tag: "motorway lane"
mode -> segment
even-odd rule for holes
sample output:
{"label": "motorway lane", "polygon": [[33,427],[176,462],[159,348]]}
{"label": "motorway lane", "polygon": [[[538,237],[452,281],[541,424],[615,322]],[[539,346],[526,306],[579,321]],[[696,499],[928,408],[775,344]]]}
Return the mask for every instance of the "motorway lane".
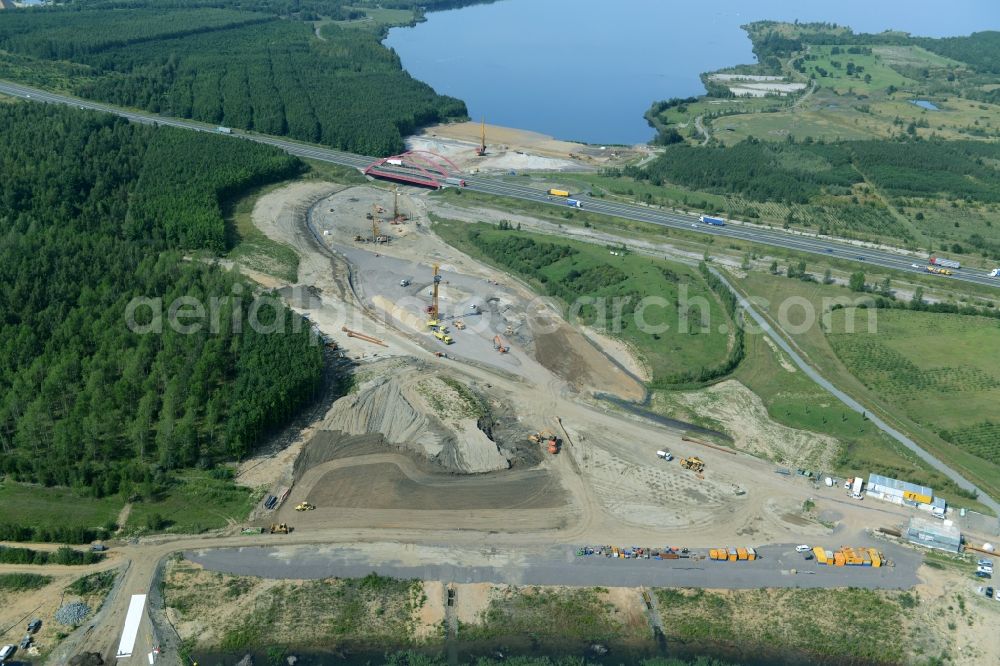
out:
{"label": "motorway lane", "polygon": [[[660,211],[637,205],[602,201],[581,194],[578,199],[585,202],[584,208],[588,211],[716,236],[729,237],[814,254],[861,262],[885,268],[924,273],[923,267],[913,268],[914,258],[882,250],[863,248],[832,240],[803,237],[778,231],[729,225],[720,228],[697,223],[697,217]],[[23,86],[4,83],[0,85],[0,92],[44,102],[68,104],[117,114],[137,122],[156,123],[198,131],[214,132],[215,128],[200,123],[123,110],[104,104],[78,99]],[[295,155],[362,169],[370,164],[374,158],[314,146],[282,138],[245,133],[235,129],[233,135],[277,147]],[[550,197],[543,190],[483,177],[465,176],[469,190],[521,199],[557,206],[565,206],[564,200]],[[1000,280],[967,269],[949,278],[987,286],[1000,287]],[[946,280],[950,276],[938,276]]]}
{"label": "motorway lane", "polygon": [[[805,237],[782,231],[730,224],[724,227],[713,227],[698,222],[697,216],[666,212],[638,205],[606,201],[583,195],[573,195],[583,203],[583,210],[713,236],[737,239],[812,254],[841,259],[882,268],[925,274],[923,260],[884,250],[858,247],[843,241]],[[153,123],[197,131],[216,132],[216,128],[204,123],[127,110],[101,103],[76,98],[8,82],[0,82],[0,93],[41,102],[65,104],[115,114],[133,121],[149,124]],[[282,138],[234,130],[230,136],[247,139],[279,148],[291,154],[354,168],[363,169],[373,162],[375,158],[330,149]],[[551,197],[543,190],[487,177],[455,173],[455,177],[465,178],[468,190],[564,207],[565,200]],[[964,269],[951,276],[936,276],[942,279],[1000,288],[1000,279],[990,277],[979,269]]]}

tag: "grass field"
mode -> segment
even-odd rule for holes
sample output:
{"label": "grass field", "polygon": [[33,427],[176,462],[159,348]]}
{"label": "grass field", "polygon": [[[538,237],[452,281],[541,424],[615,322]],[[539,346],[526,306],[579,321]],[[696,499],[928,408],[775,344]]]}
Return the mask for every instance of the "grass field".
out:
{"label": "grass field", "polygon": [[0,592],[14,592],[41,589],[53,581],[52,577],[44,575],[24,573],[6,573],[0,575]]}
{"label": "grass field", "polygon": [[168,490],[154,501],[144,501],[133,504],[126,527],[126,531],[163,531],[173,533],[198,533],[225,526],[231,522],[245,520],[258,497],[257,493],[236,485],[229,479],[215,479],[208,471],[184,470],[169,484]]}
{"label": "grass field", "polygon": [[[787,373],[765,353],[764,344],[756,335],[747,336],[747,357],[736,376],[763,399],[772,418],[788,426],[828,433],[840,440],[843,447],[838,463],[838,471],[843,473],[874,472],[930,486],[951,503],[989,513],[985,507],[970,499],[942,475],[930,469],[913,454],[865,421],[860,422],[828,394],[799,373]],[[792,298],[804,299],[813,306],[818,318],[817,324],[790,336],[799,348],[827,379],[856,398],[878,410],[882,417],[991,493],[1000,495],[1000,469],[941,439],[937,434],[941,427],[931,428],[909,418],[904,409],[866,386],[838,356],[823,328],[824,299],[853,298],[859,296],[841,287],[813,283],[760,273],[752,273],[737,283],[747,294],[763,300],[757,308],[776,320],[782,304]],[[883,316],[918,314],[881,310],[876,312],[879,335],[882,331]],[[865,330],[869,311],[860,311],[855,320],[857,330]],[[829,318],[831,324],[846,313],[834,311]],[[948,342],[942,342],[939,353],[947,353]],[[792,325],[804,322],[790,315]],[[948,315],[926,315],[933,317],[952,317]]]}
{"label": "grass field", "polygon": [[124,503],[119,497],[110,497],[97,499],[79,494],[67,488],[49,488],[6,481],[0,484],[0,506],[2,510],[0,521],[47,528],[77,528],[98,529],[113,523]]}
{"label": "grass field", "polygon": [[[555,241],[552,237],[509,230],[503,231],[486,224],[471,225],[460,222],[437,219],[433,228],[444,240],[475,257],[513,271],[544,293],[560,298],[569,306],[575,297],[606,298],[608,318],[601,318],[599,306],[581,308],[580,314],[585,323],[605,327],[607,332],[629,342],[646,363],[652,373],[653,383],[683,381],[679,376],[698,375],[703,369],[716,367],[724,362],[728,354],[729,334],[719,332],[720,325],[732,330],[732,322],[701,276],[690,267],[633,254],[613,255],[607,247],[575,241]],[[647,297],[657,297],[660,302],[642,312],[648,326],[663,328],[659,333],[640,330],[628,304],[622,307],[622,316],[616,318],[612,298],[627,297],[632,305]],[[533,243],[515,256],[508,244],[515,241]],[[555,248],[565,254],[552,261],[540,258],[542,253]],[[703,303],[708,309],[695,306],[684,312],[677,299]],[[711,323],[706,332],[701,325],[705,318]],[[477,232],[478,242],[472,239]]]}
{"label": "grass field", "polygon": [[957,315],[896,311],[879,312],[877,332],[844,333],[844,322],[850,311],[834,312],[830,340],[839,357],[869,389],[900,410],[908,417],[961,448],[995,465],[1000,465],[1000,323],[992,319]]}
{"label": "grass field", "polygon": [[267,274],[293,284],[297,279],[299,257],[292,248],[269,238],[253,224],[252,215],[254,205],[261,196],[282,187],[285,183],[278,183],[259,188],[224,206],[224,214],[227,230],[227,246],[231,248],[227,257],[236,263],[252,270]]}
{"label": "grass field", "polygon": [[853,589],[841,590],[745,590],[728,592],[700,590],[659,589],[655,591],[667,641],[711,643],[718,648],[731,648],[742,659],[751,658],[757,663],[765,663],[768,656],[786,657],[791,652],[811,657],[810,663],[824,663],[825,659],[847,658],[852,663],[903,663],[904,651],[897,632],[904,618],[904,609],[912,607],[912,595]]}

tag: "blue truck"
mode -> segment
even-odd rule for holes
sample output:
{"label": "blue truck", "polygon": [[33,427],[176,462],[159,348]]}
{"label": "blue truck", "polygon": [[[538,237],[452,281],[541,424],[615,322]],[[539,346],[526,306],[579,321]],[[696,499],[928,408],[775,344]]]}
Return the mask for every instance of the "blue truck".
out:
{"label": "blue truck", "polygon": [[707,216],[702,214],[699,218],[700,222],[708,224],[715,226],[725,226],[725,220],[721,218]]}
{"label": "blue truck", "polygon": [[573,199],[568,199],[567,198],[566,203],[568,206],[578,208],[582,208],[582,204],[579,200]]}

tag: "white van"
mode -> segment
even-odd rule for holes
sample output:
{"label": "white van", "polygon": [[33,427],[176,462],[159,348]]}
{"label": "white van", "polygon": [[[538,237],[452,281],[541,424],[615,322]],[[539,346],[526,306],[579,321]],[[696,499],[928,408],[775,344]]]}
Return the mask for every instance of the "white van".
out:
{"label": "white van", "polygon": [[13,644],[9,644],[3,646],[0,650],[0,664],[14,654],[16,648]]}

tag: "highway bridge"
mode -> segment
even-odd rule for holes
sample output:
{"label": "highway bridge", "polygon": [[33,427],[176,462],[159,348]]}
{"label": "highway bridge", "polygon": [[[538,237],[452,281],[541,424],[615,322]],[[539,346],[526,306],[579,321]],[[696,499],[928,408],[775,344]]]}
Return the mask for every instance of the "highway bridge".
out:
{"label": "highway bridge", "polygon": [[[849,261],[872,267],[925,274],[926,261],[914,255],[883,249],[859,246],[846,241],[822,237],[807,236],[783,230],[731,223],[725,226],[712,226],[700,223],[697,216],[671,212],[641,205],[607,201],[584,194],[574,194],[573,198],[581,201],[583,210],[615,217],[713,236],[738,239],[793,251]],[[354,168],[364,172],[377,165],[377,171],[372,175],[404,181],[413,180],[413,168],[389,164],[386,158],[381,159],[339,151],[293,140],[234,129],[230,136],[275,146],[294,155]],[[205,132],[217,132],[217,128],[201,122],[168,117],[81,99],[7,81],[0,81],[0,93],[33,101],[68,105],[115,114],[135,122],[170,126]],[[453,171],[439,174],[464,179],[468,190],[563,207],[566,199],[549,196],[546,190],[531,185],[510,183],[499,178],[481,175],[469,175]],[[937,276],[941,279],[1000,288],[1000,278],[992,278],[983,269],[967,269],[956,270],[952,276]],[[416,183],[433,187],[431,182]]]}

